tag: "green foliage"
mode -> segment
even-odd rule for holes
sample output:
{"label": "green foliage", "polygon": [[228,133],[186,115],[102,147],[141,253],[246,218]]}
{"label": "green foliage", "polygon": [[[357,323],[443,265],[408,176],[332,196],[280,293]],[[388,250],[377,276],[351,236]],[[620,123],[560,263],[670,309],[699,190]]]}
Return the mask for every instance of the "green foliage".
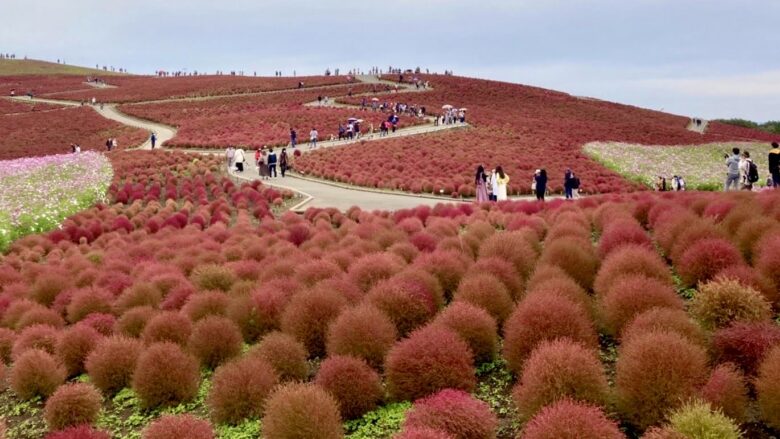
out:
{"label": "green foliage", "polygon": [[499,437],[514,437],[516,433],[520,428],[516,408],[512,399],[511,392],[513,378],[511,373],[506,366],[506,362],[503,358],[499,358],[491,362],[479,365],[477,369],[477,374],[478,382],[476,391],[474,396],[488,404],[492,412],[496,414],[500,419],[508,419],[510,422],[500,422],[499,427],[497,432]]}
{"label": "green foliage", "polygon": [[18,398],[8,389],[0,395],[0,417],[5,419],[6,427],[5,438],[10,439],[32,439],[42,437],[47,430],[42,414],[44,403],[42,398],[38,397],[25,401]]}
{"label": "green foliage", "polygon": [[401,402],[387,405],[365,414],[362,418],[346,422],[344,426],[346,434],[346,439],[380,439],[389,438],[400,430],[406,414],[411,406],[410,402]]}
{"label": "green foliage", "polygon": [[719,119],[714,121],[727,124],[764,131],[774,134],[780,134],[780,121],[770,121],[760,124],[756,122],[748,120],[736,118],[731,119]]}
{"label": "green foliage", "polygon": [[713,411],[707,403],[700,401],[695,401],[676,410],[670,415],[669,420],[671,428],[685,437],[691,439],[738,439],[743,437],[742,433],[734,422],[720,411]]}
{"label": "green foliage", "polygon": [[221,425],[216,427],[216,431],[218,439],[254,439],[260,437],[261,428],[261,424],[259,420],[253,420],[249,419],[237,425]]}

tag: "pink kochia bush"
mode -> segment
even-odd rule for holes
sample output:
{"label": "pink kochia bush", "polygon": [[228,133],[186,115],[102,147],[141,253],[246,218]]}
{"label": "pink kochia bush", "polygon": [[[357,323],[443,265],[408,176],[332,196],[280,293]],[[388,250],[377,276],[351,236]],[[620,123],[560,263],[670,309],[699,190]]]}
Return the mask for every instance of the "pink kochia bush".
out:
{"label": "pink kochia bush", "polygon": [[769,425],[776,429],[780,428],[780,347],[776,347],[768,353],[759,368],[757,378],[755,383],[757,395],[758,404],[761,410],[762,419]]}
{"label": "pink kochia bush", "polygon": [[724,414],[738,422],[745,422],[747,414],[747,409],[749,402],[747,383],[745,376],[734,364],[729,363],[725,363],[715,367],[708,381],[701,390],[701,395],[704,400],[708,402],[715,408],[722,410]]}
{"label": "pink kochia bush", "polygon": [[196,395],[200,378],[197,360],[183,351],[178,345],[168,342],[152,344],[139,357],[132,381],[132,388],[138,395],[143,406],[148,408],[160,406],[174,405],[191,399]]}
{"label": "pink kochia bush", "polygon": [[266,439],[294,439],[298,438],[339,439],[343,437],[342,421],[340,417],[337,402],[322,388],[314,384],[292,383],[278,387],[269,398],[265,406],[265,414],[262,420],[263,432]]}
{"label": "pink kochia bush", "polygon": [[143,349],[143,345],[139,340],[119,336],[115,336],[101,340],[85,361],[85,368],[90,378],[91,382],[103,392],[110,395],[119,391],[129,385],[139,357]]}
{"label": "pink kochia bush", "polygon": [[363,359],[372,367],[377,369],[381,368],[386,354],[395,342],[397,335],[397,331],[391,320],[381,311],[370,305],[362,305],[344,310],[329,326],[326,344],[328,355],[349,355]]}
{"label": "pink kochia bush", "polygon": [[413,400],[436,392],[447,387],[472,392],[476,384],[472,353],[467,344],[455,333],[448,329],[437,326],[428,326],[415,331],[407,338],[397,343],[389,352],[385,363],[386,385],[390,397],[396,400]]}
{"label": "pink kochia bush", "polygon": [[78,426],[67,428],[63,430],[51,432],[45,436],[45,439],[111,439],[111,436],[106,432],[94,429],[88,425],[83,424]]}
{"label": "pink kochia bush", "polygon": [[331,356],[322,363],[314,380],[315,384],[319,385],[331,394],[338,403],[342,418],[347,419],[357,418],[376,408],[377,404],[383,398],[383,390],[379,376],[364,360],[347,356]]}
{"label": "pink kochia bush", "polygon": [[264,401],[278,381],[277,375],[271,366],[263,359],[257,356],[249,356],[234,360],[219,367],[215,372],[207,401],[213,422],[234,424],[239,423],[246,418],[261,416]]}
{"label": "pink kochia bush", "polygon": [[142,434],[142,439],[169,439],[176,438],[199,439],[214,439],[215,435],[213,429],[207,421],[195,417],[189,414],[182,414],[180,415],[164,415],[150,424],[144,430]]}
{"label": "pink kochia bush", "polygon": [[59,387],[46,402],[44,415],[49,430],[59,430],[83,424],[92,424],[97,420],[102,404],[102,398],[100,392],[90,384],[80,383],[66,384]]}
{"label": "pink kochia bush", "polygon": [[435,394],[416,401],[406,416],[403,429],[429,428],[448,433],[453,439],[491,439],[495,437],[498,421],[487,404],[460,390],[446,389]]}
{"label": "pink kochia bush", "polygon": [[527,439],[551,439],[574,438],[625,439],[625,435],[619,429],[617,423],[607,418],[602,409],[583,403],[564,399],[542,409],[538,414],[527,423],[518,438]]}
{"label": "pink kochia bush", "polygon": [[36,349],[29,349],[16,359],[10,372],[9,383],[10,387],[20,398],[28,400],[37,396],[48,397],[65,381],[66,371],[49,353]]}

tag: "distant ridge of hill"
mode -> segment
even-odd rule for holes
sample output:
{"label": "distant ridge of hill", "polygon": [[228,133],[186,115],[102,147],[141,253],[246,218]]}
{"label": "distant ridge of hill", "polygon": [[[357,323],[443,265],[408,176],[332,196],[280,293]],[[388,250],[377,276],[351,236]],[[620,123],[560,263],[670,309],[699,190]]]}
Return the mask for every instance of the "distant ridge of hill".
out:
{"label": "distant ridge of hill", "polygon": [[124,75],[122,73],[106,71],[97,69],[32,59],[0,59],[0,76],[40,75]]}

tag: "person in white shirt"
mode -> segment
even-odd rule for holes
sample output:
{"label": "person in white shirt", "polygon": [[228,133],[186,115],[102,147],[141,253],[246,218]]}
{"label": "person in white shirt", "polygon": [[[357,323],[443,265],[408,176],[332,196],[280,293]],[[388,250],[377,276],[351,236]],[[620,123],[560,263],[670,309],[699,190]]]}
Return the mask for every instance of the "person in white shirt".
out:
{"label": "person in white shirt", "polygon": [[490,185],[491,189],[490,198],[493,201],[497,201],[499,189],[498,186],[498,180],[497,182],[498,177],[497,174],[496,169],[493,169],[491,173],[490,180]]}
{"label": "person in white shirt", "polygon": [[240,148],[235,151],[234,160],[236,164],[237,170],[237,172],[243,172],[243,167],[245,159],[245,154],[243,149]]}
{"label": "person in white shirt", "polygon": [[313,149],[317,147],[318,133],[317,129],[313,127],[309,134],[310,138],[310,149]]}

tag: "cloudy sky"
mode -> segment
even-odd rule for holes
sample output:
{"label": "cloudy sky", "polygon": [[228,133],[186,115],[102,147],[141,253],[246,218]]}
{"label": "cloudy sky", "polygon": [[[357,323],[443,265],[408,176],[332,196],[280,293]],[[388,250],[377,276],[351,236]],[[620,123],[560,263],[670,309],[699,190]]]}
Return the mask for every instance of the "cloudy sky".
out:
{"label": "cloudy sky", "polygon": [[451,68],[456,74],[524,83],[681,114],[705,117],[742,117],[762,121],[780,117],[780,0],[385,0],[0,0],[0,50],[50,60],[63,59],[72,64],[122,66],[135,73],[150,73],[158,69],[191,71],[240,70],[268,75],[279,69],[286,74],[319,74],[327,68],[418,66],[438,71]]}

